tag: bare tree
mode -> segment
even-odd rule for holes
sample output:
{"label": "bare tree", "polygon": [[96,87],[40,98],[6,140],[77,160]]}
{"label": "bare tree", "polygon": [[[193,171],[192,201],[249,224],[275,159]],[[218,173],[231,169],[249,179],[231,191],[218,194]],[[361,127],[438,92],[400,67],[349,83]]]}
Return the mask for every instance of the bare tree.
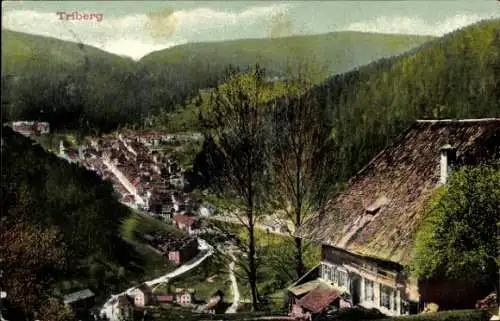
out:
{"label": "bare tree", "polygon": [[270,134],[268,106],[263,103],[265,94],[265,71],[256,65],[249,74],[241,74],[236,70],[229,68],[228,77],[223,85],[213,91],[207,112],[203,116],[208,135],[213,137],[219,151],[218,164],[211,165],[220,169],[216,182],[219,187],[219,191],[226,199],[230,199],[232,213],[244,227],[248,233],[248,239],[245,247],[246,261],[242,266],[247,275],[251,290],[253,306],[255,310],[259,309],[257,287],[257,269],[255,231],[258,217],[265,211],[266,190],[268,186],[268,178],[267,164],[269,149],[268,139]]}
{"label": "bare tree", "polygon": [[[302,65],[291,79],[287,79],[287,95],[277,100],[273,112],[273,155],[271,163],[273,182],[273,199],[274,209],[284,211],[287,219],[294,223],[294,231],[307,221],[309,215],[318,204],[317,194],[318,190],[318,179],[326,168],[325,145],[329,132],[323,117],[316,92],[312,90],[313,80],[308,74],[318,74],[318,72],[306,66]],[[299,277],[306,272],[302,258],[303,245],[301,238],[295,236],[296,256],[296,272]]]}

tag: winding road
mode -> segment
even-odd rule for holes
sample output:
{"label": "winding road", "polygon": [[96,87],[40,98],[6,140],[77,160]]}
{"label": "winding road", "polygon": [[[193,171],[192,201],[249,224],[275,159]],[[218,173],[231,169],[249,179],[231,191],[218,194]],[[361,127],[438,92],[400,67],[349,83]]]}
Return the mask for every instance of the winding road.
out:
{"label": "winding road", "polygon": [[[210,220],[214,220],[222,222],[230,223],[238,225],[242,225],[247,222],[246,218],[240,218],[244,221],[243,222],[241,221],[237,218],[233,216],[227,215],[214,215],[209,217]],[[282,232],[274,230],[268,226],[265,225],[260,223],[255,223],[255,227],[261,230],[266,231],[273,234],[285,236],[291,236],[290,232]],[[293,224],[290,222],[282,221],[282,222],[287,224],[289,230],[293,231]]]}
{"label": "winding road", "polygon": [[232,261],[229,265],[229,276],[232,283],[231,288],[233,296],[233,302],[232,304],[226,311],[227,314],[236,313],[239,305],[240,298],[240,294],[237,283],[236,277],[234,272],[236,259],[231,249],[230,248],[229,253],[230,257],[231,255]]}
{"label": "winding road", "polygon": [[[203,239],[198,239],[198,248],[200,252],[197,256],[190,261],[184,264],[175,270],[165,275],[149,281],[145,282],[148,286],[152,287],[152,288],[161,284],[166,283],[171,279],[189,271],[194,268],[201,264],[203,261],[214,253],[214,248]],[[138,286],[138,285],[126,290],[118,294],[112,295],[108,301],[104,304],[100,311],[100,315],[108,318],[109,320],[114,321],[118,319],[118,317],[114,311],[116,311],[115,306],[117,303],[117,297],[124,294],[132,295],[134,291]]]}

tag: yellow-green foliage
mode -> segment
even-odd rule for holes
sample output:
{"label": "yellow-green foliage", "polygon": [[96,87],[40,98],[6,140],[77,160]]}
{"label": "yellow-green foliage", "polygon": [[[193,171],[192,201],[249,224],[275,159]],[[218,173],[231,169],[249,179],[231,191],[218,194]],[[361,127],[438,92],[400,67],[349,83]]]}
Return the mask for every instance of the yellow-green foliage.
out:
{"label": "yellow-green foliage", "polygon": [[472,277],[484,274],[483,267],[491,266],[497,258],[498,242],[498,225],[500,221],[499,211],[500,205],[500,169],[483,165],[478,167],[464,168],[453,174],[452,179],[449,185],[438,190],[429,203],[425,219],[420,228],[416,237],[414,257],[412,263],[412,270],[416,277],[422,277],[445,274],[449,276],[462,277]]}
{"label": "yellow-green foliage", "polygon": [[137,236],[142,236],[142,235],[154,232],[164,232],[171,233],[175,235],[182,235],[181,231],[170,225],[164,223],[154,218],[139,214],[135,212],[131,212],[131,213],[123,222],[121,228],[122,237],[129,241],[135,241]]}
{"label": "yellow-green foliage", "polygon": [[[271,294],[286,287],[298,279],[295,268],[295,245],[294,238],[290,236],[273,234],[262,229],[255,229],[255,237],[257,245],[257,254],[259,262],[259,292],[265,295]],[[320,261],[321,247],[315,244],[305,244],[303,247],[303,261],[305,266],[310,269],[317,265]],[[237,235],[243,243],[248,241],[248,232],[242,227]]]}

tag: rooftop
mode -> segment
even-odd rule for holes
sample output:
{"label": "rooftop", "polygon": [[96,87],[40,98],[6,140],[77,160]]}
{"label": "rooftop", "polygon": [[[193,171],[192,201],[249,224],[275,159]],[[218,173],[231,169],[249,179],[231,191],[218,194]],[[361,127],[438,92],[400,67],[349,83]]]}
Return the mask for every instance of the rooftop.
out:
{"label": "rooftop", "polygon": [[177,222],[178,223],[190,226],[194,224],[195,220],[196,220],[195,217],[180,214],[173,216],[173,221]]}
{"label": "rooftop", "polygon": [[90,298],[94,296],[94,294],[91,290],[87,289],[84,290],[76,292],[74,292],[64,296],[63,301],[64,299],[64,304],[68,304],[76,302],[82,300]]}
{"label": "rooftop", "polygon": [[423,218],[423,210],[432,194],[439,185],[440,169],[440,148],[448,143],[455,149],[457,165],[475,165],[500,156],[500,119],[470,119],[468,120],[428,120],[416,121],[389,146],[373,159],[350,180],[345,191],[337,195],[333,195],[326,205],[311,217],[302,228],[297,231],[298,236],[310,239],[357,254],[394,262],[404,265],[408,263],[412,252],[414,235]]}
{"label": "rooftop", "polygon": [[299,285],[294,286],[288,289],[288,290],[296,296],[300,296],[309,292],[317,287],[321,284],[321,280],[320,279],[316,279]]}
{"label": "rooftop", "polygon": [[301,306],[301,307],[314,313],[318,313],[324,311],[330,304],[341,296],[342,290],[336,288],[325,283],[320,283],[320,284],[299,300],[297,301],[297,305]]}

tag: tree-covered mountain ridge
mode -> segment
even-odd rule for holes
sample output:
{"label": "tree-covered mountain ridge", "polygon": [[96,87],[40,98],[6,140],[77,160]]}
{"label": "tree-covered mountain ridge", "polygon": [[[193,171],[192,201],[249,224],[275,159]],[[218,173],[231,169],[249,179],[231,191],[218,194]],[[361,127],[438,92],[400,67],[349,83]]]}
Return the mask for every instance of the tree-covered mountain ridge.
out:
{"label": "tree-covered mountain ridge", "polygon": [[334,148],[337,161],[332,166],[346,180],[386,146],[407,127],[409,122],[419,119],[441,119],[484,118],[500,116],[500,19],[482,21],[461,29],[429,42],[402,55],[380,60],[343,74],[333,76],[312,90],[321,103],[324,111],[327,115],[326,120],[331,126],[330,140]]}
{"label": "tree-covered mountain ridge", "polygon": [[[160,111],[171,112],[176,105],[183,105],[201,89],[215,86],[229,64],[242,68],[258,63],[267,67],[272,76],[285,74],[287,68],[305,57],[316,58],[318,64],[328,65],[327,74],[336,73],[364,64],[384,56],[398,54],[428,41],[432,37],[370,34],[352,32],[271,39],[253,39],[211,43],[191,44],[174,47],[149,55],[139,61],[121,57],[87,45],[2,29],[2,88],[4,94],[2,98],[4,120],[28,120],[37,119],[51,122],[51,128],[55,130],[68,129],[93,133],[111,131],[124,124],[144,125],[144,120]],[[56,119],[66,119],[63,124]]]}
{"label": "tree-covered mountain ridge", "polygon": [[207,73],[222,72],[229,63],[237,67],[244,67],[258,63],[272,76],[283,76],[287,68],[302,60],[306,57],[315,57],[316,63],[327,68],[329,74],[341,73],[383,57],[387,57],[407,51],[435,38],[428,36],[374,33],[349,31],[339,31],[324,34],[291,36],[276,38],[244,39],[231,40],[219,42],[204,42],[183,44],[148,54],[140,60],[144,65],[176,70],[187,62],[190,69],[195,69],[197,73]]}

